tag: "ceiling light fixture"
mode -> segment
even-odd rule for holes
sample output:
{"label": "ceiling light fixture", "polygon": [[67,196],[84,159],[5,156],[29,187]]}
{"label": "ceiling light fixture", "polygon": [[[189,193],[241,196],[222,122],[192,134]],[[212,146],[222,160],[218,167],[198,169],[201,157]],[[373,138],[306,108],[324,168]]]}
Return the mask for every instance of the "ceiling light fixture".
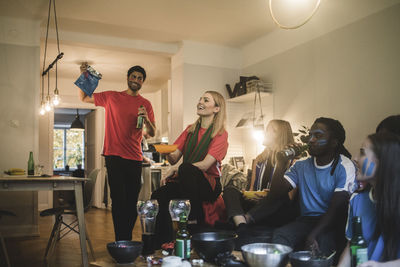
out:
{"label": "ceiling light fixture", "polygon": [[79,114],[78,108],[77,110],[77,114],[74,121],[72,123],[70,127],[72,129],[70,130],[83,131],[85,130],[85,128],[83,124],[80,119]]}
{"label": "ceiling light fixture", "polygon": [[[41,100],[40,114],[43,115],[51,110],[53,106],[57,106],[60,102],[60,98],[58,86],[58,60],[63,57],[64,53],[60,52],[59,43],[58,28],[56,11],[55,0],[49,0],[49,5],[47,22],[46,33],[45,46],[44,53],[42,77],[42,81]],[[45,69],[47,50],[48,39],[49,25],[51,13],[51,8],[53,2],[54,19],[56,31],[57,45],[58,53],[57,57],[53,61],[53,62],[49,64],[47,68]],[[53,68],[54,64],[56,65],[55,70],[55,88],[53,94],[53,98],[51,98],[50,93],[50,73],[49,71]],[[47,96],[44,95],[44,78],[47,74]]]}
{"label": "ceiling light fixture", "polygon": [[[316,12],[320,5],[321,0],[280,0],[272,1],[274,0],[269,0],[269,10],[272,18],[275,24],[277,24],[280,28],[285,29],[296,29],[302,26],[310,20]],[[282,17],[287,16],[292,18],[298,16],[298,12],[309,13],[311,9],[311,13],[292,26],[284,25],[280,22],[278,20],[274,12],[273,5],[274,1],[274,7],[282,10]],[[315,1],[315,4],[311,3]]]}

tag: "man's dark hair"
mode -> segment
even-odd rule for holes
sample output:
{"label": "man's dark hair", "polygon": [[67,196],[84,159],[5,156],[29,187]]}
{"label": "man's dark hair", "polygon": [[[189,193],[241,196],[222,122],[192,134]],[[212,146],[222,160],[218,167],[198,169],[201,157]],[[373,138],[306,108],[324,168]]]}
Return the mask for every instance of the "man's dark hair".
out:
{"label": "man's dark hair", "polygon": [[400,136],[400,115],[393,115],[386,118],[380,122],[376,129],[376,133],[383,131],[385,131],[393,133],[399,136]]}
{"label": "man's dark hair", "polygon": [[394,133],[386,132],[369,135],[368,138],[372,144],[372,149],[378,161],[377,169],[375,174],[376,180],[375,192],[376,202],[376,214],[377,222],[374,234],[373,239],[377,240],[382,234],[384,242],[383,254],[381,260],[386,261],[397,259],[397,254],[400,247],[398,238],[400,235],[400,229],[398,226],[400,223],[400,162],[400,137]]}
{"label": "man's dark hair", "polygon": [[320,117],[315,120],[314,124],[316,123],[320,123],[326,125],[331,135],[330,138],[335,138],[338,142],[338,144],[335,150],[334,161],[332,165],[331,176],[334,172],[339,160],[341,154],[351,159],[351,155],[348,150],[344,147],[344,144],[346,136],[345,131],[341,123],[337,120],[330,118]]}
{"label": "man's dark hair", "polygon": [[128,70],[127,75],[127,77],[129,77],[131,73],[135,71],[138,72],[142,73],[143,77],[143,81],[147,80],[146,79],[146,72],[143,67],[142,67],[138,65],[132,67]]}

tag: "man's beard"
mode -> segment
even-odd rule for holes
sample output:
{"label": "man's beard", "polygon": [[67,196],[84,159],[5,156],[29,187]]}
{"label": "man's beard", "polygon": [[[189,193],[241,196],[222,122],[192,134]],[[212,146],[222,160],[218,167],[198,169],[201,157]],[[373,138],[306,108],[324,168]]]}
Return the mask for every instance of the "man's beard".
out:
{"label": "man's beard", "polygon": [[135,91],[137,91],[141,89],[141,85],[137,83],[133,82],[128,82],[128,86],[130,90]]}

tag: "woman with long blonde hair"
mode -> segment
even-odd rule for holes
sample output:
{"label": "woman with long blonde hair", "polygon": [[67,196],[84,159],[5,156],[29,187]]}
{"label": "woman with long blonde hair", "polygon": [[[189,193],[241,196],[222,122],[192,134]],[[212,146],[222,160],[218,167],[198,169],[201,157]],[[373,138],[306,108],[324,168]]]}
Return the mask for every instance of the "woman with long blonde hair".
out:
{"label": "woman with long blonde hair", "polygon": [[228,145],[228,135],[225,129],[226,115],[225,101],[223,97],[220,93],[213,91],[207,91],[200,97],[197,107],[197,114],[199,117],[195,122],[187,127],[177,139],[174,143],[179,147],[173,152],[166,155],[168,160],[172,165],[166,179],[160,183],[165,184],[152,194],[152,199],[157,199],[159,203],[159,213],[157,217],[156,228],[156,245],[158,246],[166,242],[172,241],[172,231],[171,220],[168,209],[168,204],[171,199],[189,199],[191,204],[191,211],[189,216],[189,220],[196,220],[198,224],[203,224],[205,216],[202,205],[205,201],[211,203],[215,202],[221,193],[220,172],[221,162],[227,153]]}

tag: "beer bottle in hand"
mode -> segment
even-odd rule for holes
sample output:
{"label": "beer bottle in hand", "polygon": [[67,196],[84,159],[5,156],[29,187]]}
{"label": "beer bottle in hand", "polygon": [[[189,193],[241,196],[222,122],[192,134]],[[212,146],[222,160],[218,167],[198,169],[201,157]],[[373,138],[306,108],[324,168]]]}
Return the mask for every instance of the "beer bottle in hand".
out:
{"label": "beer bottle in hand", "polygon": [[176,235],[175,250],[175,255],[184,259],[188,260],[190,259],[191,251],[191,242],[189,233],[187,230],[187,217],[185,214],[181,214],[178,226],[178,231]]}
{"label": "beer bottle in hand", "polygon": [[[142,115],[143,114],[138,114],[136,128],[138,129],[142,129],[143,127],[143,123],[144,119]],[[139,106],[142,108],[143,106],[144,105]]]}
{"label": "beer bottle in hand", "polygon": [[360,264],[364,262],[368,261],[368,248],[367,243],[363,237],[362,232],[362,228],[361,217],[355,216],[357,217],[353,217],[352,222],[353,235],[351,240],[350,242],[351,264],[352,267],[355,267]]}
{"label": "beer bottle in hand", "polygon": [[307,150],[308,150],[309,146],[308,144],[304,144],[304,145],[297,147],[298,146],[292,147],[290,147],[283,150],[279,152],[285,158],[291,160],[289,159],[293,159],[296,157],[300,156],[304,152]]}

